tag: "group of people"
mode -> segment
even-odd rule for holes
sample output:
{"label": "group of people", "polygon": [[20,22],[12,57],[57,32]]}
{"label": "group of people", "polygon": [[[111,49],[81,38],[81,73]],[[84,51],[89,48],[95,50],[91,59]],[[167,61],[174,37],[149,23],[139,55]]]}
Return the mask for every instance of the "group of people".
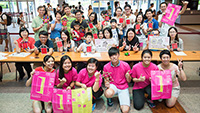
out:
{"label": "group of people", "polygon": [[[58,10],[55,14],[56,19],[50,22],[50,16],[46,13],[47,9],[43,6],[37,7],[38,16],[33,19],[32,26],[34,33],[34,38],[29,37],[29,32],[27,28],[22,27],[19,32],[20,38],[13,43],[16,45],[16,51],[19,52],[24,51],[32,53],[39,54],[43,48],[47,48],[47,54],[43,60],[43,66],[35,68],[33,71],[29,63],[19,62],[16,63],[16,68],[20,75],[20,81],[24,78],[25,74],[22,67],[26,69],[28,75],[28,79],[25,86],[30,86],[31,84],[34,71],[40,71],[56,73],[55,87],[60,88],[67,89],[73,89],[77,86],[83,88],[92,87],[93,101],[93,107],[96,105],[95,102],[103,93],[107,98],[107,102],[108,106],[113,106],[112,97],[117,94],[118,95],[121,111],[125,113],[129,112],[130,106],[130,98],[128,88],[129,87],[128,83],[132,81],[134,82],[133,89],[133,107],[138,110],[142,109],[146,100],[151,108],[156,106],[151,99],[151,77],[150,72],[153,70],[171,70],[173,83],[172,96],[170,99],[166,99],[166,105],[169,107],[173,107],[180,93],[180,87],[177,76],[184,81],[186,80],[186,76],[182,68],[183,65],[180,59],[176,64],[170,63],[171,56],[170,51],[183,51],[183,43],[182,39],[178,37],[178,32],[175,26],[171,26],[161,21],[167,7],[167,2],[162,2],[160,7],[162,14],[158,16],[158,20],[154,19],[152,9],[146,9],[144,16],[141,12],[135,15],[131,13],[131,5],[126,4],[123,10],[118,3],[115,8],[115,15],[113,18],[110,13],[109,9],[101,12],[101,14],[103,21],[99,22],[96,13],[91,11],[88,16],[88,20],[83,19],[82,16],[85,13],[81,10],[77,9],[74,14],[73,14],[69,5],[63,5],[62,11]],[[92,57],[88,60],[85,68],[77,69],[72,66],[72,61],[70,57],[66,55],[61,57],[58,69],[54,69],[55,58],[52,55],[54,51],[63,52],[63,51],[78,52],[87,52],[87,47],[92,47],[90,52],[94,53],[96,52],[95,39],[112,39],[114,43],[108,51],[109,56],[111,61],[104,64],[102,71],[97,70],[99,66],[98,60]],[[160,52],[161,63],[157,65],[151,62],[152,56],[152,52],[148,48],[149,44],[148,39],[148,35],[165,36],[170,38],[168,50],[164,50]],[[119,51],[139,51],[143,51],[141,55],[142,61],[131,66],[127,62],[119,60]],[[34,112],[41,112],[41,102],[37,101],[33,101],[33,108]],[[44,103],[46,112],[52,112],[51,103]],[[1,28],[5,27],[4,16],[2,21],[0,17],[0,34],[2,32]],[[188,2],[183,2],[183,7],[179,14],[183,14],[187,6]],[[172,46],[173,43],[177,43],[177,47],[175,50]],[[62,41],[62,46],[57,46],[57,42]],[[51,29],[50,37],[48,37],[48,30]],[[104,80],[105,90],[101,87]],[[144,93],[148,94],[147,100],[145,97]],[[0,35],[0,42],[4,37]],[[1,16],[2,11],[0,7],[0,16]],[[143,19],[145,15],[147,19]]]}

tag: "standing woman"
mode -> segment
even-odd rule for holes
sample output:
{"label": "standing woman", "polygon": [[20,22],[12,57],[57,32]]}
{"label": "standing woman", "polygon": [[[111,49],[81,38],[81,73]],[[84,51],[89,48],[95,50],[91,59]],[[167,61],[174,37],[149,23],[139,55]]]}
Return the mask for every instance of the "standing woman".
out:
{"label": "standing woman", "polygon": [[[54,67],[54,61],[55,61],[54,57],[50,55],[46,55],[43,60],[43,66],[35,68],[36,69],[31,72],[31,77],[26,81],[26,85],[27,87],[31,85],[32,83],[32,81],[33,75],[35,71],[48,72],[52,73],[56,70],[52,67]],[[44,106],[46,113],[51,113],[52,111],[52,106],[51,102],[46,102],[33,100],[33,106],[32,104],[33,110],[33,112],[36,113],[41,113],[42,109],[42,104],[44,104]]]}
{"label": "standing woman", "polygon": [[[24,52],[28,52],[32,53],[34,51],[35,45],[34,47],[35,42],[34,38],[30,37],[29,36],[29,32],[27,28],[21,28],[19,32],[20,38],[18,40],[14,41],[15,47],[16,45],[16,51],[17,53]],[[30,78],[30,74],[32,70],[32,68],[30,64],[30,62],[16,62],[15,64],[16,68],[19,73],[20,77],[19,76],[19,81],[23,80],[23,78],[25,75],[25,74],[22,67],[24,67],[27,72],[28,78],[28,79]]]}
{"label": "standing woman", "polygon": [[[97,14],[94,12],[92,12],[89,16],[89,21],[88,22],[89,26],[88,24],[89,32],[91,32],[92,34],[96,34],[99,32],[97,31],[101,29],[101,27],[97,19]],[[91,25],[92,25],[92,26],[91,27]]]}
{"label": "standing woman", "polygon": [[89,5],[88,10],[88,18],[89,16],[93,11],[92,6],[92,5]]}
{"label": "standing woman", "polygon": [[56,50],[56,46],[55,39],[56,37],[61,38],[61,34],[60,33],[62,29],[61,19],[62,13],[59,11],[58,11],[54,14],[56,15],[56,19],[51,22],[51,33],[50,37],[54,44],[54,50]]}
{"label": "standing woman", "polygon": [[146,41],[147,39],[145,35],[147,32],[147,26],[145,22],[144,24],[144,19],[142,14],[139,13],[136,17],[136,20],[134,24],[133,23],[133,27],[135,30],[136,35],[139,40],[140,46],[142,49],[146,47]]}
{"label": "standing woman", "polygon": [[[70,35],[68,31],[67,30],[63,30],[62,32],[61,30],[61,34],[62,44],[63,46],[59,48],[59,46],[57,50],[60,52],[66,51],[67,53],[67,51],[71,52],[74,51],[75,42],[71,39],[70,40]],[[56,41],[59,41],[59,38],[56,38]]]}
{"label": "standing woman", "polygon": [[[170,46],[169,50],[172,51],[183,51],[183,40],[182,39],[178,37],[178,30],[174,27],[170,27],[168,31],[168,37],[170,37],[170,43],[169,41],[170,45]],[[172,45],[177,44],[177,48],[172,47],[174,46]]]}
{"label": "standing woman", "polygon": [[[162,62],[162,63],[158,65],[158,68],[161,70],[171,70],[172,82],[172,92],[171,96],[172,95],[170,99],[166,99],[166,103],[167,107],[173,107],[175,104],[178,97],[180,93],[180,85],[178,79],[179,77],[182,81],[186,81],[186,76],[184,71],[183,70],[183,65],[182,60],[178,60],[178,67],[176,64],[172,63],[170,63],[171,54],[169,50],[164,50],[160,52],[160,55],[159,55]],[[178,77],[175,76],[179,75],[178,76]]]}
{"label": "standing woman", "polygon": [[74,84],[77,78],[77,73],[76,69],[72,66],[72,62],[71,58],[67,55],[66,55],[62,57],[60,61],[60,66],[58,70],[56,70],[55,86],[58,88],[62,88],[67,90],[70,89],[74,89],[74,87],[75,89]]}
{"label": "standing woman", "polygon": [[151,62],[152,58],[152,52],[148,49],[147,49],[143,51],[141,55],[142,61],[134,65],[132,69],[132,75],[133,79],[132,79],[134,83],[133,90],[133,101],[134,105],[133,105],[135,109],[139,110],[143,108],[144,106],[145,101],[145,97],[144,94],[146,93],[148,94],[148,98],[149,106],[151,107],[155,107],[152,100],[151,99],[151,71],[154,70],[158,70],[158,67],[154,64]]}
{"label": "standing woman", "polygon": [[98,98],[103,94],[103,90],[101,85],[102,81],[102,77],[100,73],[100,72],[97,71],[98,65],[98,60],[94,58],[90,58],[87,62],[87,67],[82,69],[79,73],[76,81],[76,85],[83,88],[92,87],[92,92],[93,98],[92,100],[93,108],[92,108],[94,111],[95,107],[95,103],[97,99]]}

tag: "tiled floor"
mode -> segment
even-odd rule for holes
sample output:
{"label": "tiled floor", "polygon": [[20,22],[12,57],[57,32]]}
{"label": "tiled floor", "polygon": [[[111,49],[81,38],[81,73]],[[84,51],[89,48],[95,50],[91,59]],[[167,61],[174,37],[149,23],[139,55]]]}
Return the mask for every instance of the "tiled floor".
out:
{"label": "tiled floor", "polygon": [[[4,63],[3,67],[4,71],[4,75],[3,82],[0,83],[0,113],[28,113],[32,111],[32,100],[30,100],[30,92],[31,88],[29,87],[25,87],[25,81],[21,82],[16,82],[15,79],[15,68],[14,63],[9,63],[10,66],[12,71],[11,73],[8,73],[7,67]],[[184,69],[187,76],[187,81],[183,82],[180,82],[181,86],[181,93],[178,99],[179,102],[186,111],[186,112],[191,113],[196,113],[200,111],[200,83],[199,85],[200,79],[198,68],[200,67],[200,63],[198,62],[184,62]],[[196,50],[200,51],[200,35],[194,34],[179,34],[179,37],[183,39],[184,43],[184,50]],[[105,103],[104,104],[105,98],[101,98],[97,103],[96,109],[95,109],[94,113],[120,113],[119,106],[117,98],[114,98],[114,106],[112,107],[107,107]],[[181,32],[191,32],[191,30],[199,31],[200,33],[200,25],[182,25],[184,26],[177,29]],[[131,108],[130,113],[135,112],[147,113],[151,113],[151,111],[149,107],[148,107],[146,103],[144,109],[138,111],[134,109],[133,110],[132,101],[131,104]],[[18,33],[18,29],[17,25],[15,29],[11,27],[9,31],[13,33]],[[30,32],[33,32],[30,26],[29,25]],[[130,91],[131,93],[131,89],[130,87]]]}

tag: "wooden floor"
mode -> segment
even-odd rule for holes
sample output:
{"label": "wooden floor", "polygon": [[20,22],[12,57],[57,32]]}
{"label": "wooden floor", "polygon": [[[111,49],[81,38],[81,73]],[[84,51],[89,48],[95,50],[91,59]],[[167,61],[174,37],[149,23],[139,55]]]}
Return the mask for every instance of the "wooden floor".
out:
{"label": "wooden floor", "polygon": [[178,100],[176,103],[174,107],[170,108],[166,107],[165,102],[165,101],[160,102],[156,101],[155,100],[156,107],[155,108],[151,108],[152,112],[155,113],[186,113],[186,112],[179,103]]}

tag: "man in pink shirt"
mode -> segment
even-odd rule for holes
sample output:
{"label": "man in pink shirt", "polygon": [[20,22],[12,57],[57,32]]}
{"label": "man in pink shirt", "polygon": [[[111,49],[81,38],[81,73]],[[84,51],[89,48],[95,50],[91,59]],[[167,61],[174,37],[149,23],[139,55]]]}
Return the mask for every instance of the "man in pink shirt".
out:
{"label": "man in pink shirt", "polygon": [[129,112],[130,104],[130,99],[128,87],[129,87],[127,83],[131,81],[131,77],[129,73],[131,69],[128,63],[119,60],[119,50],[115,47],[111,47],[108,52],[109,56],[111,60],[110,62],[105,65],[103,71],[104,71],[103,75],[105,79],[105,85],[106,89],[104,94],[108,99],[108,106],[113,106],[111,98],[116,94],[118,94],[119,101],[120,105],[120,107],[123,113],[127,113]]}

